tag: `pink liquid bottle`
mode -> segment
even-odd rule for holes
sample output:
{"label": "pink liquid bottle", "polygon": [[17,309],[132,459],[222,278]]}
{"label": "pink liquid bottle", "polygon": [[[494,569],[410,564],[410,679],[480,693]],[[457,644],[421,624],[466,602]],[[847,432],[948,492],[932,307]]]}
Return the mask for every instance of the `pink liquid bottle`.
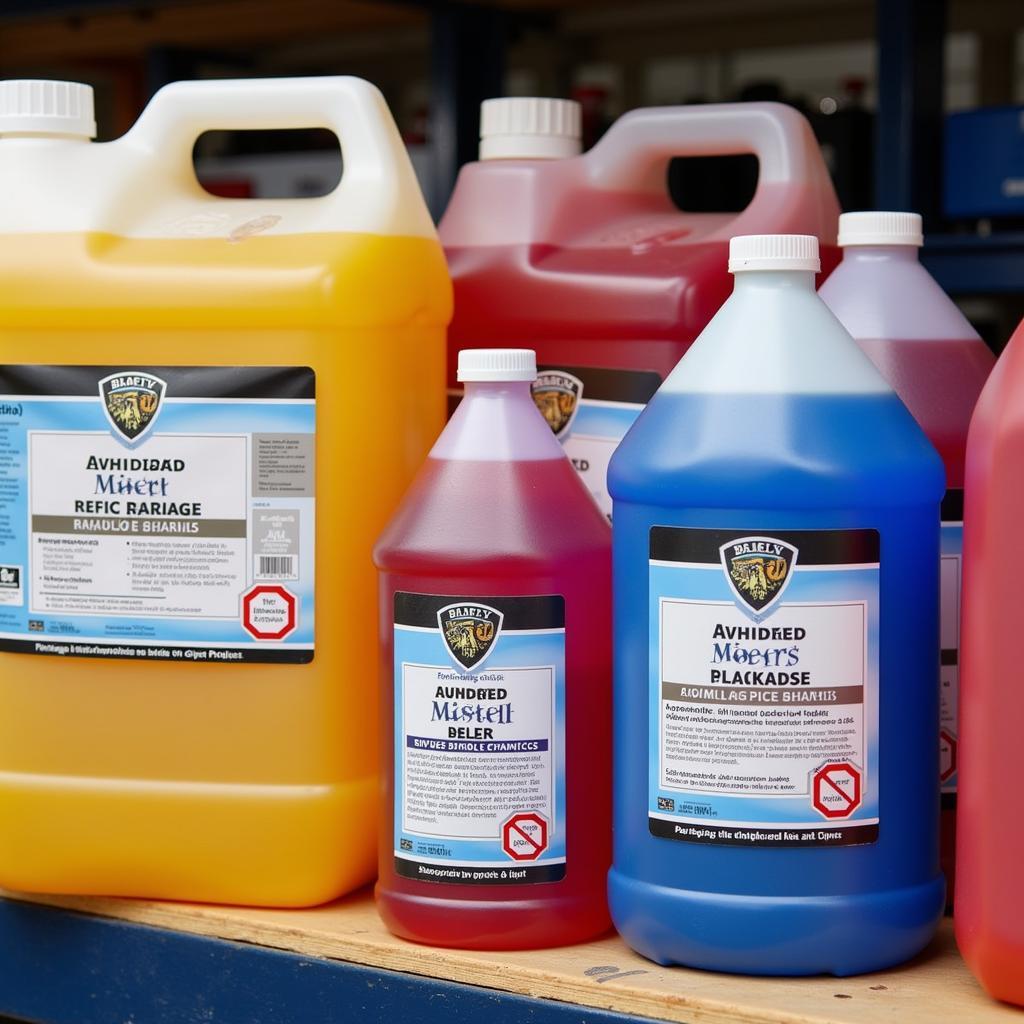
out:
{"label": "pink liquid bottle", "polygon": [[922,243],[922,222],[919,214],[881,211],[842,214],[839,220],[839,243],[843,250],[843,260],[818,293],[889,382],[942,456],[946,468],[947,492],[942,508],[941,563],[940,681],[941,711],[939,768],[942,793],[942,861],[951,906],[954,871],[958,758],[960,597],[962,570],[964,461],[970,417],[994,362],[993,354],[945,292],[920,263],[917,252]]}
{"label": "pink liquid bottle", "polygon": [[382,775],[384,780],[377,901],[386,926],[403,938],[444,947],[511,949],[569,944],[597,935],[609,927],[604,884],[610,859],[611,530],[530,396],[536,368],[533,350],[463,350],[458,373],[467,393],[374,550],[380,575],[380,630],[382,657]]}
{"label": "pink liquid bottle", "polygon": [[[457,393],[456,354],[463,347],[500,347],[528,343],[536,349],[540,372],[534,386],[535,400],[603,510],[612,513],[605,477],[612,453],[651,397],[733,289],[726,267],[729,238],[742,234],[801,233],[819,236],[824,275],[839,261],[834,232],[839,207],[823,157],[808,122],[793,108],[772,102],[636,109],[618,119],[593,148],[579,156],[579,106],[570,101],[533,98],[487,100],[482,107],[480,160],[463,166],[439,229],[453,280],[456,307],[449,333],[449,386]],[[702,157],[754,154],[759,166],[756,192],[741,212],[701,213],[679,210],[668,192],[668,168],[673,157]]]}
{"label": "pink liquid bottle", "polygon": [[1021,675],[1021,634],[1024,621],[1024,597],[1014,571],[1024,556],[1024,320],[1000,358],[982,394],[971,424],[967,453],[965,495],[963,658],[961,733],[962,762],[957,846],[956,937],[964,959],[987,991],[996,998],[1024,1006],[1024,882],[1020,871],[1024,860],[1024,820],[1021,816],[1019,790],[1024,760],[1024,688]]}

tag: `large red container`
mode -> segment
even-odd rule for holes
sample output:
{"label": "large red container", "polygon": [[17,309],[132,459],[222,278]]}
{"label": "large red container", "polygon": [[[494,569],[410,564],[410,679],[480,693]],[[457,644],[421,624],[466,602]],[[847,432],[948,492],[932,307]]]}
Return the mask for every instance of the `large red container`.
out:
{"label": "large red container", "polygon": [[1019,781],[1024,769],[1024,689],[1021,662],[1021,632],[1024,621],[1024,595],[1015,571],[1024,561],[1024,321],[996,365],[981,396],[971,424],[966,460],[965,493],[959,793],[955,914],[956,936],[965,960],[988,992],[996,998],[1024,1005],[1024,876],[1024,820],[1020,811]]}
{"label": "large red container", "polygon": [[[529,345],[537,350],[540,372],[534,396],[605,512],[611,511],[605,480],[609,457],[641,409],[732,290],[726,269],[728,238],[739,234],[798,233],[817,235],[823,243],[822,262],[826,275],[839,259],[835,245],[838,204],[825,164],[807,121],[791,107],[770,103],[639,109],[620,118],[587,154],[563,159],[515,159],[489,159],[464,166],[440,228],[455,286],[456,311],[449,335],[449,386],[455,389],[455,355],[460,348]],[[669,197],[667,167],[675,156],[715,156],[753,152],[760,162],[756,194],[742,213],[682,213]]]}

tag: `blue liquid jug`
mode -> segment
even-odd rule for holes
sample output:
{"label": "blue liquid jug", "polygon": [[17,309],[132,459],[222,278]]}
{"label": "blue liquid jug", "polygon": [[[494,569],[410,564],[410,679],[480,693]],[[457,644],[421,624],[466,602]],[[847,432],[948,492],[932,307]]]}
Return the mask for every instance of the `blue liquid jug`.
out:
{"label": "blue liquid jug", "polygon": [[939,506],[944,490],[943,463],[907,410],[814,292],[817,239],[790,235],[733,238],[729,269],[737,274],[733,293],[627,434],[610,464],[609,483],[614,502],[615,638],[615,844],[609,891],[614,922],[631,947],[656,962],[751,974],[852,974],[884,968],[913,956],[929,941],[943,909],[944,885],[938,861],[938,590]]}

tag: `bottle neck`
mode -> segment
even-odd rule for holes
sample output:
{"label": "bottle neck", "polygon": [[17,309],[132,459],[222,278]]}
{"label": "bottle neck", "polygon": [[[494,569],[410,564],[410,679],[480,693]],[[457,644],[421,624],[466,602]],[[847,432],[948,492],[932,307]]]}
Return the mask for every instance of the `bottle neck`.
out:
{"label": "bottle neck", "polygon": [[758,270],[754,271],[742,271],[734,274],[734,292],[743,293],[765,289],[777,290],[786,289],[813,293],[815,289],[815,272],[799,270]]}
{"label": "bottle neck", "polygon": [[465,382],[465,394],[459,406],[430,453],[432,458],[483,461],[503,461],[552,459],[565,457],[561,446],[533,399],[530,381],[477,382]]}
{"label": "bottle neck", "polygon": [[860,264],[897,263],[919,263],[919,247],[915,245],[853,245],[844,247],[843,256],[843,263]]}
{"label": "bottle neck", "polygon": [[527,381],[471,381],[463,383],[465,399],[499,399],[512,402],[521,402],[525,400],[532,403],[531,383]]}
{"label": "bottle neck", "polygon": [[581,141],[577,138],[554,136],[525,135],[523,136],[494,136],[481,139],[479,149],[478,161],[485,163],[504,160],[550,161],[574,157],[581,153]]}

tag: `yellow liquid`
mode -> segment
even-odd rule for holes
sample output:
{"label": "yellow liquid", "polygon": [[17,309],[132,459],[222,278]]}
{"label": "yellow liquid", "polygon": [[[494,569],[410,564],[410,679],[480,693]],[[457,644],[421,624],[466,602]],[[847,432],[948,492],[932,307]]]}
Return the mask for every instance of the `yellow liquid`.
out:
{"label": "yellow liquid", "polygon": [[450,286],[441,248],[432,240],[342,234],[194,240],[128,240],[107,235],[0,236],[0,364],[310,366],[316,371],[316,611],[314,660],[308,665],[179,664],[0,653],[0,886],[30,891],[128,895],[287,906],[320,903],[368,881],[374,872],[377,807],[377,680],[376,579],[370,556],[372,545],[444,422],[444,334],[451,310]]}

